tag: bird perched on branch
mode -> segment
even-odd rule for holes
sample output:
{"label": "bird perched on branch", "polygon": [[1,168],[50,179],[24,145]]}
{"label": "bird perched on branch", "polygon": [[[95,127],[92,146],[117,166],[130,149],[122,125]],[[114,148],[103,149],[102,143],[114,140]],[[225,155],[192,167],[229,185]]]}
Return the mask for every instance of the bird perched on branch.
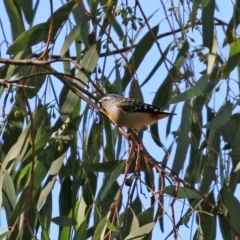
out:
{"label": "bird perched on branch", "polygon": [[115,124],[119,126],[123,126],[137,130],[144,129],[161,119],[176,114],[166,112],[161,109],[149,104],[143,103],[131,98],[126,98],[119,95],[113,94],[109,94],[100,99],[99,101],[106,112],[110,120]]}

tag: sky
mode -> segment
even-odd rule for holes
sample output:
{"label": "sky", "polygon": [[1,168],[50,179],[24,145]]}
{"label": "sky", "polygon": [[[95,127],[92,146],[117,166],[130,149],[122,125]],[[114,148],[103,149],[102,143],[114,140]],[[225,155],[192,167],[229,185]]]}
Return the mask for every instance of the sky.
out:
{"label": "sky", "polygon": [[[144,101],[147,103],[151,103],[154,97],[154,93],[156,89],[156,82],[159,86],[159,81],[162,81],[165,77],[167,73],[165,67],[160,67],[153,77],[155,79],[144,86],[143,90],[144,94]],[[145,79],[149,72],[145,69],[152,69],[152,59],[156,57],[154,54],[156,50],[156,46],[153,46],[152,51],[147,55],[137,71],[137,75],[140,83]],[[219,10],[216,10],[216,16],[224,21],[229,22],[231,15],[227,13],[232,11],[232,1],[219,1],[216,1]],[[159,159],[159,155],[164,156],[164,151],[155,145],[151,137],[150,133],[146,131],[144,134],[144,142],[148,150],[155,158]],[[162,11],[159,2],[159,7],[158,12],[156,12],[150,20],[151,26],[154,26],[160,22],[160,29],[159,34],[169,30],[167,27],[166,19],[161,15]],[[48,1],[44,0],[40,2],[40,8],[35,20],[35,24],[45,21],[49,16],[50,12],[48,8]],[[171,135],[166,138],[165,133],[166,126],[168,119],[165,119],[159,122],[159,126],[161,139],[164,145],[168,147],[173,140],[173,136]],[[221,95],[226,90],[226,86],[223,82],[220,92],[216,94],[216,101],[212,102],[213,108],[217,111],[222,104]],[[140,1],[147,16],[153,14],[156,9],[155,4],[149,4],[148,1]],[[176,110],[177,116],[173,118],[172,131],[177,130],[180,123],[181,109],[182,104],[179,104]],[[191,239],[193,234],[184,226],[179,229],[179,239]],[[165,223],[165,233],[160,236],[166,236],[172,228],[171,221],[166,218],[164,219]],[[166,37],[161,40],[161,48],[164,50],[172,39],[172,37]],[[0,18],[4,25],[4,29],[8,22],[8,18],[4,15],[6,11],[2,11]],[[61,37],[64,37],[64,33],[58,37],[60,39],[55,47],[55,54],[59,54],[59,50],[61,47]],[[8,57],[6,54],[6,45],[2,44],[0,49],[1,51],[1,57]],[[58,199],[59,183],[57,181],[54,188],[56,202]],[[6,226],[4,218],[4,211],[1,211],[1,216],[0,223],[1,227]],[[200,72],[204,69],[204,65],[199,65],[196,69],[196,76],[200,76]],[[52,224],[52,240],[58,228],[56,225]],[[192,36],[196,42],[202,43],[200,36]],[[54,11],[59,7],[60,1],[54,1]],[[53,205],[54,209],[53,210],[55,216],[58,216],[58,210],[56,205]],[[159,229],[154,230],[154,236],[159,237]],[[172,164],[173,156],[171,156],[168,163],[169,168]],[[109,68],[105,71],[111,71],[111,60],[108,60]],[[176,210],[179,203],[179,208],[180,210],[183,204],[179,201],[176,205]],[[5,9],[1,0],[0,2],[0,9]],[[166,211],[170,212],[169,205],[166,204]],[[144,34],[145,31],[138,37],[139,41]],[[221,29],[216,29],[218,30],[217,34],[221,34]],[[228,51],[227,47],[220,50],[223,51]],[[191,218],[192,224],[194,224],[195,219]],[[128,96],[128,88],[124,96]],[[0,99],[0,107],[2,104],[2,99]],[[8,36],[10,36],[11,32],[7,32]],[[0,44],[2,41],[0,33]],[[11,108],[8,104],[7,108]],[[218,236],[221,236],[218,231]],[[219,48],[221,48],[221,42]],[[60,64],[58,68],[61,68]],[[169,197],[169,203],[171,200]],[[121,178],[119,180],[121,183]],[[239,194],[239,189],[237,191]]]}

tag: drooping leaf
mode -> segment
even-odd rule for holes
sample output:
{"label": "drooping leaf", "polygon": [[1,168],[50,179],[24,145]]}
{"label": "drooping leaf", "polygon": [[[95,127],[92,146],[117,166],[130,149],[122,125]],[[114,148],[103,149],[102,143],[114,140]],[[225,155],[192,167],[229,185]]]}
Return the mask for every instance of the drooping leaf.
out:
{"label": "drooping leaf", "polygon": [[134,239],[141,240],[139,239],[144,239],[147,234],[152,230],[155,225],[155,224],[156,223],[152,222],[150,223],[149,223],[135,230],[129,234],[126,238],[126,240]]}
{"label": "drooping leaf", "polygon": [[[70,32],[66,38],[60,51],[61,55],[62,56],[66,55],[65,54],[69,49],[69,48],[73,42],[78,43],[76,42],[80,41],[82,33],[85,27],[89,21],[89,17],[88,16],[84,16],[80,19],[82,20],[78,22],[77,23]],[[76,46],[77,55],[79,55],[78,50],[79,50]],[[77,59],[79,59],[78,57]]]}
{"label": "drooping leaf", "polygon": [[107,216],[105,217],[101,220],[97,226],[93,236],[93,240],[96,240],[101,239],[101,235],[103,234],[103,230],[106,228],[107,220]]}
{"label": "drooping leaf", "polygon": [[202,127],[211,128],[217,128],[227,123],[229,120],[231,116],[232,110],[232,105],[228,100],[225,105],[220,109],[216,116],[216,117]]}
{"label": "drooping leaf", "polygon": [[[22,33],[8,49],[7,53],[10,54],[17,54],[17,53],[22,51],[23,50],[28,49],[37,44],[43,41],[46,42],[48,37],[50,23],[50,19],[46,21],[46,22],[38,24],[32,27],[26,31]],[[67,19],[75,3],[74,1],[69,1],[69,2],[60,7],[53,15],[53,21],[52,38],[49,40],[52,41],[54,40],[58,31],[62,25]]]}
{"label": "drooping leaf", "polygon": [[229,75],[236,67],[238,63],[240,55],[240,39],[237,39],[231,43],[230,46],[229,56],[225,67],[223,69],[223,78],[225,78],[229,77]]}
{"label": "drooping leaf", "polygon": [[177,103],[179,102],[188,100],[194,97],[198,96],[203,93],[208,83],[209,76],[206,74],[204,74],[196,83],[193,87],[178,95],[172,98],[168,101],[168,104]]}
{"label": "drooping leaf", "polygon": [[191,24],[192,28],[194,28],[197,17],[197,12],[199,8],[201,1],[202,0],[195,0],[193,3],[192,7],[191,18]]}
{"label": "drooping leaf", "polygon": [[200,200],[201,196],[194,191],[190,189],[188,189],[185,187],[180,187],[177,189],[176,190],[176,186],[168,186],[164,188],[164,193],[165,193],[173,197],[180,198],[180,199],[185,198],[189,199],[190,198],[199,198]]}
{"label": "drooping leaf", "polygon": [[47,27],[46,23],[41,23],[32,27],[28,30],[22,33],[16,40],[8,49],[7,53],[10,54],[16,54],[25,49],[31,48],[33,46],[43,41],[46,41],[48,32],[48,25]]}
{"label": "drooping leaf", "polygon": [[[171,42],[165,50],[163,54],[156,64],[146,78],[140,86],[141,87],[143,87],[152,77],[162,64],[164,61],[172,45],[172,44]],[[165,79],[164,83],[166,81]]]}
{"label": "drooping leaf", "polygon": [[201,0],[202,11],[202,15],[203,33],[202,32],[203,40],[203,44],[204,46],[209,48],[209,51],[213,50],[212,49],[213,40],[214,32],[214,16],[215,4],[215,0]]}
{"label": "drooping leaf", "polygon": [[22,9],[24,14],[25,18],[29,25],[31,25],[33,21],[34,15],[37,12],[34,12],[33,5],[33,4],[32,0],[27,0],[25,1],[18,1],[18,2]]}
{"label": "drooping leaf", "polygon": [[223,202],[226,207],[226,208],[229,213],[228,217],[230,217],[231,221],[231,223],[235,229],[239,232],[240,231],[240,227],[238,223],[239,214],[238,214],[240,210],[240,205],[239,201],[232,193],[228,191],[224,188],[222,188],[221,195]]}
{"label": "drooping leaf", "polygon": [[88,82],[88,79],[85,72],[86,71],[91,74],[94,70],[97,64],[99,57],[100,50],[101,46],[101,44],[102,43],[98,42],[94,44],[88,49],[88,50],[83,57],[81,62],[81,66],[86,70],[81,70],[80,68],[76,75],[76,77],[80,79],[84,82]]}
{"label": "drooping leaf", "polygon": [[[139,42],[135,49],[135,50],[132,56],[129,61],[129,63],[133,72],[137,71],[137,70],[148,51],[150,50],[153,45],[155,40],[155,36],[157,35],[159,27],[159,25],[157,25],[148,32],[145,35]],[[124,91],[126,87],[129,83],[131,79],[131,73],[130,73],[128,68],[126,68],[125,71],[124,75],[122,79],[123,84],[123,89]]]}
{"label": "drooping leaf", "polygon": [[74,236],[73,240],[86,239],[87,239],[87,221],[85,221],[87,220],[83,221],[77,230],[75,235]]}
{"label": "drooping leaf", "polygon": [[178,143],[175,155],[173,162],[173,165],[172,170],[177,174],[179,173],[182,168],[185,161],[187,152],[189,147],[189,137],[188,137],[191,125],[191,112],[187,105],[186,104],[183,106],[181,122],[180,126],[180,130],[178,139]]}
{"label": "drooping leaf", "polygon": [[107,181],[103,189],[102,190],[100,199],[102,200],[105,196],[111,187],[117,179],[120,174],[122,173],[125,166],[125,162],[120,162],[118,165],[113,171],[107,179]]}
{"label": "drooping leaf", "polygon": [[75,219],[65,216],[57,216],[59,217],[55,217],[51,219],[52,222],[60,226],[75,226],[77,224],[75,220]]}
{"label": "drooping leaf", "polygon": [[13,39],[15,40],[24,30],[23,24],[23,20],[22,18],[17,4],[16,4],[12,1],[4,0],[5,7],[7,12],[7,16],[8,16],[10,21],[12,33],[13,33]]}
{"label": "drooping leaf", "polygon": [[230,44],[234,42],[237,36],[236,31],[240,22],[240,14],[239,10],[240,6],[240,1],[238,0],[235,1],[235,6],[233,10],[233,14],[231,19],[227,26],[226,34],[227,42]]}

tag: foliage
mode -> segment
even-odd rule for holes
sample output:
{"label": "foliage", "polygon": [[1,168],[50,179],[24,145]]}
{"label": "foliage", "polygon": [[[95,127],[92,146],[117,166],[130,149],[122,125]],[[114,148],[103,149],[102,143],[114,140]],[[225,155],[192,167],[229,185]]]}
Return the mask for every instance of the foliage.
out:
{"label": "foliage", "polygon": [[[75,0],[63,1],[15,1],[3,0],[5,18],[1,16],[0,100],[2,111],[1,117],[0,194],[1,218],[5,218],[7,226],[2,226],[0,239],[112,239],[155,239],[161,233],[164,239],[216,239],[217,235],[225,239],[240,239],[239,211],[240,203],[236,196],[238,191],[237,186],[240,180],[239,162],[240,158],[239,71],[240,41],[238,33],[240,2],[207,0],[183,1],[151,1],[151,7],[144,1],[79,1]],[[157,124],[150,127],[150,132],[129,135],[122,129],[112,125],[97,102],[104,93],[115,93],[143,100],[149,91],[154,92],[152,104],[176,112],[177,116],[169,117],[164,128],[168,141],[161,130],[161,143]]]}

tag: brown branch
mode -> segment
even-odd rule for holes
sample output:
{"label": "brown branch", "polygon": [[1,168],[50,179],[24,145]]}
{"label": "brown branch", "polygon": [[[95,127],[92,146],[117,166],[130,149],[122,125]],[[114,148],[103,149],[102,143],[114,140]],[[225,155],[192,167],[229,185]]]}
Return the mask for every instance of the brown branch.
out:
{"label": "brown branch", "polygon": [[[109,52],[104,53],[100,53],[99,56],[100,58],[108,56],[117,55],[115,54],[120,54],[128,52],[133,49],[137,47],[138,44],[134,44],[128,47],[122,48],[118,48],[117,50],[113,50]],[[186,30],[190,28],[191,26],[192,25],[188,24],[183,28],[185,29],[180,28],[176,29],[173,31],[166,32],[158,35],[157,34],[156,39],[160,39],[165,37],[170,36],[174,34],[183,31],[181,30]],[[223,26],[221,25],[227,26],[227,23],[224,22],[216,18],[214,19],[218,22],[214,24],[216,25],[214,26]],[[54,55],[49,55],[51,58],[56,60],[62,58],[60,57],[62,56],[53,54]],[[73,60],[77,60],[76,56],[70,56],[69,58]],[[32,54],[32,57],[37,58],[39,57],[39,54]],[[196,24],[197,25],[202,25],[201,21],[197,21]]]}
{"label": "brown branch", "polygon": [[164,173],[164,175],[165,175],[172,179],[173,181],[182,183],[184,186],[192,190],[198,194],[204,202],[210,206],[213,210],[215,210],[218,215],[221,216],[231,229],[236,235],[236,236],[240,237],[240,233],[235,228],[220,209],[214,204],[203,194],[197,189],[191,185],[191,184],[177,176],[170,173],[165,170],[158,165],[160,163],[152,157],[147,151],[144,147],[144,152],[148,158],[148,160],[156,169],[160,174]]}
{"label": "brown branch", "polygon": [[30,178],[29,187],[27,193],[24,211],[24,219],[27,226],[32,235],[33,238],[34,236],[34,234],[32,230],[29,222],[27,217],[30,205],[30,201],[32,200],[32,195],[34,184],[34,177],[35,159],[35,142],[34,125],[34,121],[33,116],[28,98],[26,94],[24,89],[21,89],[23,95],[25,99],[30,119],[30,134],[32,145],[32,162]]}
{"label": "brown branch", "polygon": [[99,107],[83,95],[80,92],[80,91],[87,95],[88,96],[96,101],[98,101],[98,98],[82,87],[81,86],[62,74],[60,74],[54,69],[51,66],[45,65],[45,68],[52,73],[56,77],[64,84],[68,86],[70,90],[74,92],[77,96],[85,101],[92,107],[96,110],[99,111]]}
{"label": "brown branch", "polygon": [[39,58],[40,59],[44,59],[47,54],[48,48],[50,44],[53,32],[53,26],[54,24],[53,19],[54,21],[53,14],[53,4],[52,0],[49,0],[50,4],[50,19],[49,26],[48,37],[46,42],[46,46],[44,51]]}

